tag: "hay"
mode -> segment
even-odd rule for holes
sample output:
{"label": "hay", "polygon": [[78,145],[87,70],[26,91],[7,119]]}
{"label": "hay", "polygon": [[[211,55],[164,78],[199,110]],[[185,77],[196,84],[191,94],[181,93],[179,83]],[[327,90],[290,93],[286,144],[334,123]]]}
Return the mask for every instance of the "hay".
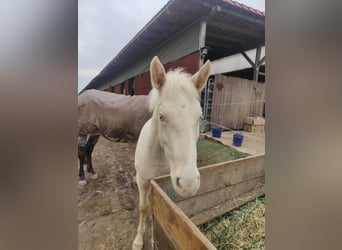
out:
{"label": "hay", "polygon": [[260,197],[238,208],[227,213],[221,217],[200,227],[201,232],[209,239],[216,248],[220,250],[227,249],[231,250],[240,249],[265,249],[265,197]]}

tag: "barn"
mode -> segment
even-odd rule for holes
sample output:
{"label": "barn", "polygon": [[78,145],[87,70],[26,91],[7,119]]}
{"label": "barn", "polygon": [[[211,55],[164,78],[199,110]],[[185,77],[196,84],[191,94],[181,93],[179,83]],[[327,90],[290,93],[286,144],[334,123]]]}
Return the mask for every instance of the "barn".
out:
{"label": "barn", "polygon": [[[190,73],[195,73],[204,62],[208,59],[212,61],[211,77],[208,82],[207,88],[201,93],[201,100],[205,121],[216,123],[235,129],[242,129],[242,119],[246,116],[261,116],[264,108],[264,89],[257,102],[262,105],[253,105],[252,100],[255,100],[255,95],[249,92],[258,90],[260,95],[260,83],[257,88],[253,82],[265,82],[265,13],[231,0],[170,0],[103,69],[96,77],[92,79],[82,91],[89,89],[97,89],[127,95],[147,95],[151,88],[149,68],[150,62],[153,56],[157,55],[167,70],[176,67],[183,67]],[[217,95],[215,93],[227,85],[228,90],[244,96],[249,93],[248,100]],[[215,106],[215,102],[222,102],[223,98],[226,102],[245,103],[249,104],[236,107],[232,110],[230,105],[223,109],[221,104]],[[231,120],[219,120],[221,112],[227,112],[227,107],[233,115]],[[242,89],[234,86],[242,86],[244,84],[248,87]],[[221,79],[219,83],[215,83],[215,79]],[[241,79],[246,79],[246,83],[241,83]]]}
{"label": "barn", "polygon": [[[216,124],[226,128],[241,129],[244,116],[259,116],[263,113],[265,72],[265,13],[251,8],[231,0],[170,0],[144,27],[102,70],[81,92],[90,89],[97,89],[125,95],[147,95],[151,88],[149,67],[152,58],[157,55],[166,69],[181,67],[193,74],[209,59],[212,63],[210,76],[206,87],[201,94],[204,119],[202,130],[209,130]],[[151,193],[152,225],[147,225],[147,231],[144,236],[144,249],[214,249],[208,240],[201,232],[207,231],[208,227],[202,226],[216,218],[229,218],[224,216],[232,209],[264,194],[265,153],[257,153],[247,156],[203,135],[198,142],[198,161],[202,177],[201,188],[196,196],[185,198],[178,197],[173,190],[169,175],[154,179]],[[94,150],[94,160],[99,178],[94,181],[89,180],[88,186],[79,190],[79,244],[82,249],[130,249],[136,233],[138,206],[138,191],[131,182],[132,178],[135,174],[134,163],[135,144],[125,143],[113,143],[103,139]],[[207,161],[213,156],[218,156],[217,161],[213,162]],[[220,234],[218,238],[230,242]],[[217,232],[230,231],[228,227]],[[234,226],[235,232],[241,226]]]}

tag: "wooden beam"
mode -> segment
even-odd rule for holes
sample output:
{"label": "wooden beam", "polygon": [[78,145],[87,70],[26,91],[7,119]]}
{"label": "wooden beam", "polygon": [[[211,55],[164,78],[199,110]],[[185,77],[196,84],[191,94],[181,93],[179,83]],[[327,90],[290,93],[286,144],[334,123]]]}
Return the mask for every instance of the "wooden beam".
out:
{"label": "wooden beam", "polygon": [[205,20],[201,20],[200,25],[199,42],[199,47],[200,53],[199,68],[204,64],[205,57],[206,56],[201,54],[203,53],[202,49],[205,48],[206,35],[206,31],[207,23]]}
{"label": "wooden beam", "polygon": [[216,249],[191,221],[170,199],[154,180],[152,180],[151,183],[152,188],[151,193],[151,204],[153,216],[153,219],[156,219],[165,233],[168,237],[177,247],[177,249],[184,250],[192,249],[205,250],[212,250]]}
{"label": "wooden beam", "polygon": [[259,67],[260,66],[265,62],[265,57],[264,55],[258,63]]}
{"label": "wooden beam", "polygon": [[207,22],[202,20],[200,24],[200,28],[199,41],[199,49],[200,49],[204,47],[205,47],[205,43],[206,33]]}
{"label": "wooden beam", "polygon": [[245,52],[241,52],[241,53],[243,56],[249,63],[252,67],[254,67],[254,63]]}
{"label": "wooden beam", "polygon": [[261,47],[258,47],[256,51],[256,54],[254,68],[253,79],[254,81],[258,81],[259,69],[259,67],[258,62],[260,61],[261,51]]}

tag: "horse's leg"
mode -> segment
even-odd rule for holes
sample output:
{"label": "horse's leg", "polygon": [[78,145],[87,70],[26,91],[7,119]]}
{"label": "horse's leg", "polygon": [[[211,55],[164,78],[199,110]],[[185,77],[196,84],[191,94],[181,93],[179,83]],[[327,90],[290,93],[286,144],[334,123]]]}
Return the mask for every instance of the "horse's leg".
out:
{"label": "horse's leg", "polygon": [[143,246],[143,235],[145,231],[145,218],[149,211],[149,207],[148,198],[150,191],[150,181],[147,181],[140,178],[137,173],[136,178],[136,179],[139,191],[139,224],[137,230],[137,234],[132,247],[133,250],[141,250]]}
{"label": "horse's leg", "polygon": [[86,147],[86,156],[88,165],[87,168],[88,173],[91,173],[90,178],[95,179],[98,177],[92,166],[92,153],[95,146],[99,138],[99,135],[93,135],[89,137]]}
{"label": "horse's leg", "polygon": [[82,135],[79,136],[78,146],[78,150],[79,166],[79,185],[84,185],[87,183],[84,174],[84,167],[83,169],[84,163],[86,152],[86,136]]}

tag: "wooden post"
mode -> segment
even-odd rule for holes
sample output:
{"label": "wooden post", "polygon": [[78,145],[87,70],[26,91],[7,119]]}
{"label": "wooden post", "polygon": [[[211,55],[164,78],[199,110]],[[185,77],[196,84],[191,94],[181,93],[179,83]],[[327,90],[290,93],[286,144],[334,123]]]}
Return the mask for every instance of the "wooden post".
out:
{"label": "wooden post", "polygon": [[199,44],[200,56],[199,69],[204,63],[204,59],[205,59],[202,55],[202,51],[204,47],[205,49],[205,42],[206,32],[207,22],[204,20],[202,20],[200,24],[199,40]]}
{"label": "wooden post", "polygon": [[258,81],[259,70],[260,64],[259,65],[261,54],[261,47],[258,47],[256,51],[256,56],[254,66],[254,70],[253,79],[254,81]]}

